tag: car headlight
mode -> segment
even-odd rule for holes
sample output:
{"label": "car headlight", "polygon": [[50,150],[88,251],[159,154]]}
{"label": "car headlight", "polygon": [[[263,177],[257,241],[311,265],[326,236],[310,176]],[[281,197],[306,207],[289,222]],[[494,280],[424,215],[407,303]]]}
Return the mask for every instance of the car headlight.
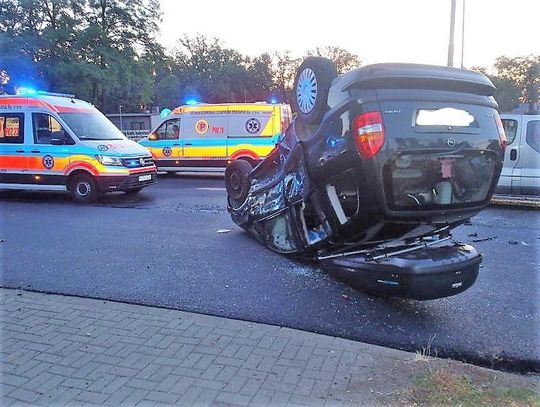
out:
{"label": "car headlight", "polygon": [[123,164],[120,158],[119,157],[109,156],[100,155],[96,155],[97,160],[102,164],[108,166],[123,166]]}

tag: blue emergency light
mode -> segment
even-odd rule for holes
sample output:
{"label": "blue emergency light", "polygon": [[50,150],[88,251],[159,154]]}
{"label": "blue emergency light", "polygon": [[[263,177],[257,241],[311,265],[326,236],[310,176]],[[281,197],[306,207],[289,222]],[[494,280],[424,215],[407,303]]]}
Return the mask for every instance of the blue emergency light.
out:
{"label": "blue emergency light", "polygon": [[163,119],[168,116],[171,112],[171,110],[167,108],[163,109],[160,113],[160,115],[161,119]]}
{"label": "blue emergency light", "polygon": [[38,93],[36,89],[25,87],[20,87],[16,90],[16,94],[22,96],[32,96],[37,94]]}

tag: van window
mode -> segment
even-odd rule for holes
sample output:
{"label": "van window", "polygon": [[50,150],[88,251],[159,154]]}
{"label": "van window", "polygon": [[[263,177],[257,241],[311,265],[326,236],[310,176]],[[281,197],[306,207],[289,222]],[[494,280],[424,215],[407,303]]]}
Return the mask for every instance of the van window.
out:
{"label": "van window", "polygon": [[516,120],[510,119],[501,119],[507,139],[507,144],[511,144],[514,140],[516,136],[517,133],[517,129],[518,125]]}
{"label": "van window", "polygon": [[93,111],[81,113],[59,113],[60,117],[80,140],[98,140],[102,141],[111,140],[122,140],[126,139],[123,133],[108,119],[100,112],[94,109]]}
{"label": "van window", "polygon": [[24,114],[20,113],[2,113],[0,116],[0,143],[8,143],[13,144],[20,143],[24,143]]}
{"label": "van window", "polygon": [[527,126],[526,141],[536,152],[540,153],[540,120],[529,121]]}
{"label": "van window", "polygon": [[174,140],[179,138],[180,132],[180,125],[181,119],[173,119],[165,122],[160,125],[156,131],[158,141],[159,140]]}
{"label": "van window", "polygon": [[[33,125],[33,133],[34,143],[39,144],[51,144],[51,139],[56,138],[66,139],[67,134],[58,121],[52,116],[48,114],[44,113],[32,113]],[[64,134],[59,134],[62,130]]]}

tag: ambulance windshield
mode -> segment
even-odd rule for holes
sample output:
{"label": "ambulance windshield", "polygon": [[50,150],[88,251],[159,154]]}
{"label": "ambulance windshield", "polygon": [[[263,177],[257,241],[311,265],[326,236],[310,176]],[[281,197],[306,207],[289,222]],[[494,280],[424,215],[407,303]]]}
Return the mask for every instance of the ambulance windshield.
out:
{"label": "ambulance windshield", "polygon": [[80,140],[121,140],[126,138],[119,129],[101,113],[97,111],[93,112],[75,113],[60,113],[61,117]]}

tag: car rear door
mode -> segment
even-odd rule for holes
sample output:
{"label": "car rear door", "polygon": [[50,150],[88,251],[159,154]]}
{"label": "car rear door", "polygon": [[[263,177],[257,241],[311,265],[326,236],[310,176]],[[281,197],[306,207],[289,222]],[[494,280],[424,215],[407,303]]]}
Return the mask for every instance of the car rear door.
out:
{"label": "car rear door", "polygon": [[502,115],[501,118],[507,139],[507,145],[504,158],[504,163],[497,187],[497,192],[505,194],[519,193],[519,180],[516,168],[518,161],[518,153],[521,142],[522,123],[522,119],[521,115]]}
{"label": "car rear door", "polygon": [[536,116],[523,116],[522,122],[521,141],[517,150],[517,162],[512,173],[512,179],[516,179],[516,182],[513,184],[512,193],[527,195],[540,195],[540,119]]}

